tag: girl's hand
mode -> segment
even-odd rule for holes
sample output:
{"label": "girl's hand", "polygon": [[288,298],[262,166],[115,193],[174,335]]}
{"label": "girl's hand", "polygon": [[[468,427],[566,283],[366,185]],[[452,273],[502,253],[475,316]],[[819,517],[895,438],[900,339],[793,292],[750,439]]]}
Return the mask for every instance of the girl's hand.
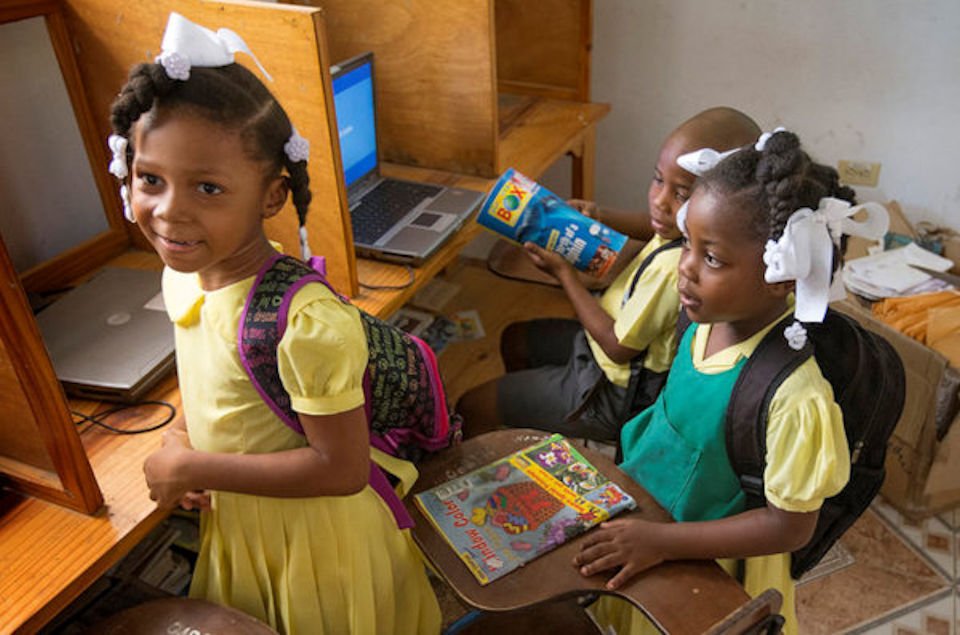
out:
{"label": "girl's hand", "polygon": [[556,252],[546,250],[531,242],[527,242],[523,245],[527,254],[531,260],[538,268],[560,280],[564,273],[571,274],[575,274],[575,271],[569,262]]}
{"label": "girl's hand", "polygon": [[[181,503],[192,488],[184,480],[184,466],[192,451],[185,429],[170,429],[163,434],[161,448],[149,456],[144,463],[144,472],[151,498],[162,508],[172,508]],[[202,498],[192,498],[191,503],[202,502]]]}
{"label": "girl's hand", "polygon": [[209,493],[205,490],[193,490],[184,494],[179,503],[182,508],[186,510],[201,510],[199,511],[209,510],[211,506],[211,498]]}
{"label": "girl's hand", "polygon": [[600,221],[600,211],[599,207],[595,201],[590,201],[579,199],[569,199],[566,203],[588,218]]}
{"label": "girl's hand", "polygon": [[664,553],[655,547],[655,540],[651,540],[654,529],[660,524],[633,518],[631,519],[619,519],[603,523],[596,529],[588,533],[583,541],[580,552],[574,559],[574,565],[578,567],[582,575],[588,576],[612,569],[620,568],[618,572],[608,581],[606,587],[611,590],[619,588],[637,574],[664,561]]}

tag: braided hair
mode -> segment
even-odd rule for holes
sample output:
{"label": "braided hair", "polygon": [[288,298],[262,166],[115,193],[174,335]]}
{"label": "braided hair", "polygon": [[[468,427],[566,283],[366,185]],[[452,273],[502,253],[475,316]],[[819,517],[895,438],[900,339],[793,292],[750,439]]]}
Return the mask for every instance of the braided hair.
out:
{"label": "braided hair", "polygon": [[[211,121],[238,132],[251,158],[267,163],[274,174],[286,169],[288,182],[301,227],[305,224],[311,196],[306,161],[291,162],[284,150],[284,145],[293,133],[292,124],[279,102],[260,80],[244,66],[235,63],[219,67],[192,67],[187,81],[171,79],[161,64],[146,63],[135,66],[131,71],[127,82],[111,106],[111,124],[115,134],[130,139],[133,126],[138,122],[148,129],[169,114],[182,109],[187,109]],[[127,164],[131,162],[133,150],[130,143],[127,150]]]}
{"label": "braided hair", "polygon": [[[729,156],[698,180],[697,186],[724,196],[731,205],[749,214],[747,227],[750,237],[761,241],[778,240],[783,233],[788,220],[795,211],[802,208],[818,209],[821,198],[834,197],[855,204],[855,192],[849,187],[840,184],[837,171],[831,167],[814,162],[801,147],[797,135],[787,131],[780,131],[770,137],[760,152],[751,145]],[[833,270],[837,269],[842,257],[834,247]]]}

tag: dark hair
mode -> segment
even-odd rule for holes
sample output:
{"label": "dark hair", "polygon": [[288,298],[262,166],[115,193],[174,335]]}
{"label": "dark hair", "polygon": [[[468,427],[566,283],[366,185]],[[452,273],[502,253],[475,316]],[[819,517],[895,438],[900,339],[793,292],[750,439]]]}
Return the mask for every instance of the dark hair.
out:
{"label": "dark hair", "polygon": [[[814,162],[801,147],[799,138],[791,132],[783,131],[773,134],[760,152],[752,146],[748,146],[726,158],[699,179],[697,185],[727,198],[727,203],[749,214],[748,228],[753,238],[764,241],[768,239],[777,240],[782,235],[787,222],[794,211],[803,208],[818,209],[821,198],[832,197],[855,203],[855,192],[849,187],[840,184],[837,171],[831,167]],[[834,249],[834,270],[840,261],[840,254]]]}
{"label": "dark hair", "polygon": [[[189,109],[213,122],[235,130],[240,134],[245,147],[253,159],[266,162],[278,174],[284,167],[289,175],[289,185],[301,226],[305,223],[311,197],[306,161],[291,162],[283,149],[294,130],[289,118],[275,97],[253,73],[241,65],[235,64],[214,68],[196,67],[190,68],[190,78],[184,81],[171,79],[160,64],[139,64],[131,70],[128,80],[111,106],[111,123],[114,133],[129,138],[132,126],[143,117],[142,125],[149,126],[164,116],[179,109]],[[127,163],[132,159],[132,148],[128,148]]]}

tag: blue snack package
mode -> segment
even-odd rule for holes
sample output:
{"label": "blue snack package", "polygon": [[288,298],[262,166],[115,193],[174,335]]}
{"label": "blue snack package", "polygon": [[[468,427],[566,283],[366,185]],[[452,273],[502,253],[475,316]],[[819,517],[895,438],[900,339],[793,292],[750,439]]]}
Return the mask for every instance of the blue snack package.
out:
{"label": "blue snack package", "polygon": [[613,263],[628,238],[595,220],[585,216],[544,187],[510,167],[501,176],[491,190],[481,208],[477,220],[484,227],[520,244],[528,241],[560,254],[576,268],[596,277],[602,277]]}

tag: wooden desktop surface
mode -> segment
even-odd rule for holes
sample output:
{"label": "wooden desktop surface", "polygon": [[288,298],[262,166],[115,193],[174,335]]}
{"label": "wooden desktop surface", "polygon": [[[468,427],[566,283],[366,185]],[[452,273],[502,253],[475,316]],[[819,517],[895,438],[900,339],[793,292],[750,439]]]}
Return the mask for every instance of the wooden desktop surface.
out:
{"label": "wooden desktop surface", "polygon": [[[464,601],[476,608],[489,611],[513,610],[553,599],[602,592],[610,574],[598,574],[585,579],[571,563],[580,546],[580,538],[568,542],[487,585],[481,586],[470,571],[425,517],[414,502],[413,494],[466,473],[543,439],[548,433],[526,429],[497,431],[473,438],[420,465],[420,476],[412,493],[404,501],[415,522],[413,537],[433,566]],[[642,606],[647,614],[666,633],[705,633],[750,600],[741,586],[714,562],[708,561],[666,562],[637,576],[616,593]],[[602,472],[629,492],[638,503],[638,508],[621,517],[633,516],[668,523],[671,517],[647,492],[624,473],[606,456],[581,446],[580,450]]]}
{"label": "wooden desktop surface", "polygon": [[[9,496],[0,500],[0,634],[34,632],[53,618],[117,562],[166,517],[149,498],[142,472],[143,459],[160,446],[162,430],[136,435],[119,435],[85,424],[80,435],[104,498],[104,507],[91,517],[36,498]],[[502,133],[503,167],[514,167],[534,179],[565,153],[575,156],[575,191],[592,193],[593,179],[589,167],[581,169],[576,165],[592,166],[595,124],[609,112],[609,105],[540,100]],[[471,220],[423,266],[413,270],[413,283],[399,290],[372,290],[363,287],[353,301],[368,312],[385,318],[405,303],[414,293],[455,259],[459,251],[482,230]],[[492,180],[389,164],[383,170],[389,177],[422,179],[486,192]],[[400,286],[410,280],[407,267],[358,258],[359,281],[369,285]],[[118,266],[160,267],[155,255],[133,251],[110,263]],[[174,403],[181,417],[180,397],[175,377],[169,377],[149,397]],[[123,424],[135,428],[154,420],[150,414],[132,415]],[[77,402],[74,406],[91,413],[100,406],[96,402]]]}

